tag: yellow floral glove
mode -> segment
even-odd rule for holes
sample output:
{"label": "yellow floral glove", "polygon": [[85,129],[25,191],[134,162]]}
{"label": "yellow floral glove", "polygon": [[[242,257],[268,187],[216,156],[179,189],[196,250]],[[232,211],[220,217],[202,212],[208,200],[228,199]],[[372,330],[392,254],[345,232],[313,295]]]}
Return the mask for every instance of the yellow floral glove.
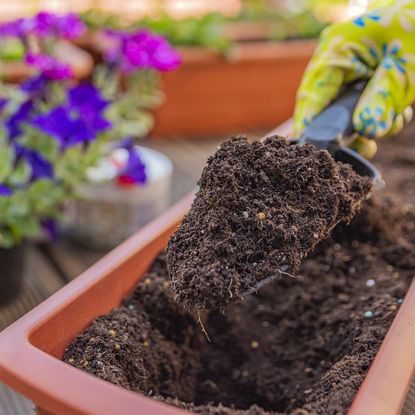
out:
{"label": "yellow floral glove", "polygon": [[374,139],[395,135],[412,116],[410,105],[415,97],[415,0],[405,0],[387,1],[374,1],[368,13],[350,22],[334,24],[323,31],[316,51],[308,66],[298,91],[294,121],[294,133],[298,136],[308,123],[338,95],[343,84],[362,79],[369,81],[356,107],[353,117],[354,128],[359,135]]}

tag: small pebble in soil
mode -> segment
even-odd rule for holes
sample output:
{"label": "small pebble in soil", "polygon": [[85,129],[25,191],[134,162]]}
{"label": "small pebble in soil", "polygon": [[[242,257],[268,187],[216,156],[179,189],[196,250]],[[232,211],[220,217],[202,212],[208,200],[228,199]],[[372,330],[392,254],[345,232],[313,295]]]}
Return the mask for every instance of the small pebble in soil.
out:
{"label": "small pebble in soil", "polygon": [[376,283],[377,282],[373,279],[368,279],[366,282],[366,286],[369,287],[373,287]]}
{"label": "small pebble in soil", "polygon": [[86,360],[84,360],[82,364],[84,368],[85,367],[88,366],[89,362]]}
{"label": "small pebble in soil", "polygon": [[349,302],[350,298],[349,295],[343,293],[339,293],[337,297],[340,302],[345,303]]}
{"label": "small pebble in soil", "polygon": [[393,266],[389,265],[388,266],[387,264],[386,269],[388,272],[392,272],[393,270]]}
{"label": "small pebble in soil", "polygon": [[402,300],[401,298],[397,300],[397,302],[398,304],[402,304],[403,302],[403,298]]}
{"label": "small pebble in soil", "polygon": [[151,284],[151,279],[150,278],[146,278],[144,281],[144,284],[147,285]]}
{"label": "small pebble in soil", "polygon": [[262,322],[262,327],[266,328],[269,327],[269,322],[265,321]]}
{"label": "small pebble in soil", "polygon": [[133,304],[129,304],[131,305],[128,305],[128,309],[130,310],[134,310],[134,308],[135,308]]}
{"label": "small pebble in soil", "polygon": [[309,394],[314,390],[312,389],[306,389],[305,391],[304,389],[304,394],[308,395]]}
{"label": "small pebble in soil", "polygon": [[389,309],[393,311],[396,311],[398,309],[397,305],[393,304],[389,306]]}
{"label": "small pebble in soil", "polygon": [[70,364],[74,363],[74,359],[72,358],[71,357],[68,361],[69,364],[70,362]]}
{"label": "small pebble in soil", "polygon": [[249,216],[249,215],[247,211],[243,211],[242,214],[242,215],[246,220]]}
{"label": "small pebble in soil", "polygon": [[146,339],[143,343],[144,348],[145,347],[149,347],[149,343]]}
{"label": "small pebble in soil", "polygon": [[264,212],[258,212],[257,216],[259,220],[264,220],[266,216]]}
{"label": "small pebble in soil", "polygon": [[116,343],[114,345],[114,349],[117,351],[119,351],[121,348],[120,344]]}
{"label": "small pebble in soil", "polygon": [[256,341],[252,341],[251,344],[251,348],[253,349],[257,349],[259,347],[259,343]]}
{"label": "small pebble in soil", "polygon": [[108,332],[108,333],[111,337],[115,337],[116,335],[116,331],[112,329],[111,328]]}
{"label": "small pebble in soil", "polygon": [[391,298],[391,295],[389,293],[385,293],[384,296],[384,298],[389,299]]}
{"label": "small pebble in soil", "polygon": [[367,318],[372,318],[374,315],[375,314],[371,311],[365,311],[364,313],[364,317]]}

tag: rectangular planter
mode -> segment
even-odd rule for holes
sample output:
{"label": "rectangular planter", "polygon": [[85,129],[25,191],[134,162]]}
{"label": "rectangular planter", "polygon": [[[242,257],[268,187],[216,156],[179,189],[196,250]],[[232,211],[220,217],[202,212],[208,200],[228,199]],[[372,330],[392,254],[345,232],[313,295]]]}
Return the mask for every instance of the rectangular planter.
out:
{"label": "rectangular planter", "polygon": [[[189,208],[194,197],[190,194],[168,211],[136,234],[74,280],[15,323],[0,333],[0,380],[34,401],[39,408],[39,414],[72,415],[185,415],[190,413],[126,390],[76,369],[60,360],[67,345],[97,317],[108,312],[120,304],[122,300],[135,286],[174,231]],[[415,283],[413,283],[407,294],[357,395],[348,415],[398,415],[405,399],[415,368]],[[282,133],[280,128],[273,133]]]}
{"label": "rectangular planter", "polygon": [[296,92],[305,68],[317,43],[313,40],[275,42],[257,41],[243,42],[236,45],[227,58],[220,54],[196,47],[179,48],[183,59],[183,65],[175,72],[163,74],[163,89],[167,100],[155,111],[156,123],[152,136],[200,136],[212,134],[232,133],[247,129],[270,128],[290,117],[293,112]]}

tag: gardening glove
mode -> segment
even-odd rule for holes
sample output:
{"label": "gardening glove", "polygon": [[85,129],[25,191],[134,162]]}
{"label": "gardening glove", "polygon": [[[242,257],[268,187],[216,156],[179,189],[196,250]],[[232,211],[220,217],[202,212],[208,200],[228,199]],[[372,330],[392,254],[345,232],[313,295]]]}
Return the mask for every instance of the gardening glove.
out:
{"label": "gardening glove", "polygon": [[335,24],[322,31],[319,44],[308,66],[298,91],[294,120],[294,131],[297,137],[308,123],[336,98],[340,91],[342,85],[359,80],[368,80],[368,84],[362,94],[353,114],[353,122],[358,138],[352,143],[352,147],[363,155],[370,158],[376,151],[377,147],[374,139],[396,135],[412,117],[412,110],[410,106],[415,96],[415,0],[406,0],[386,1],[373,1],[370,11],[353,21]]}

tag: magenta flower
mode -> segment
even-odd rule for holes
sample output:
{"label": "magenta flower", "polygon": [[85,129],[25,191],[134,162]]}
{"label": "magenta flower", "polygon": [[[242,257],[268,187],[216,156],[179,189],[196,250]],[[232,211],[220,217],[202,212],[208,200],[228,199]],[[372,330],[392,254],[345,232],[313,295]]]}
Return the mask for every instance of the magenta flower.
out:
{"label": "magenta flower", "polygon": [[26,36],[33,28],[33,21],[30,19],[25,19],[21,18],[11,22],[7,22],[0,25],[0,37],[13,37],[22,38]]}
{"label": "magenta flower", "polygon": [[82,20],[74,13],[70,13],[63,15],[57,15],[53,13],[43,11],[30,18],[20,19],[0,25],[0,36],[16,37],[23,38],[30,34],[36,35],[40,38],[54,37],[70,39],[74,39],[80,36],[86,31],[86,27]]}
{"label": "magenta flower", "polygon": [[86,31],[86,26],[84,22],[74,13],[69,13],[64,15],[56,17],[56,28],[58,33],[60,37],[67,39],[74,39],[78,38],[83,35]]}
{"label": "magenta flower", "polygon": [[41,54],[28,53],[25,60],[28,65],[37,68],[47,78],[51,80],[64,80],[73,78],[73,73],[69,65],[62,62],[52,57],[47,55]]}
{"label": "magenta flower", "polygon": [[164,72],[176,69],[181,64],[181,59],[179,55],[165,38],[161,36],[155,35],[146,30],[141,30],[132,33],[128,33],[120,31],[109,30],[104,32],[114,40],[114,45],[106,51],[105,57],[107,61],[114,63],[120,61],[122,70],[126,72],[130,72],[139,69],[153,69]]}
{"label": "magenta flower", "polygon": [[12,194],[13,193],[10,187],[4,184],[0,184],[0,197],[10,197]]}
{"label": "magenta flower", "polygon": [[57,34],[55,29],[56,23],[56,17],[54,14],[44,11],[42,11],[32,18],[26,20],[31,20],[32,22],[31,28],[30,32],[35,34],[40,37],[43,38]]}

